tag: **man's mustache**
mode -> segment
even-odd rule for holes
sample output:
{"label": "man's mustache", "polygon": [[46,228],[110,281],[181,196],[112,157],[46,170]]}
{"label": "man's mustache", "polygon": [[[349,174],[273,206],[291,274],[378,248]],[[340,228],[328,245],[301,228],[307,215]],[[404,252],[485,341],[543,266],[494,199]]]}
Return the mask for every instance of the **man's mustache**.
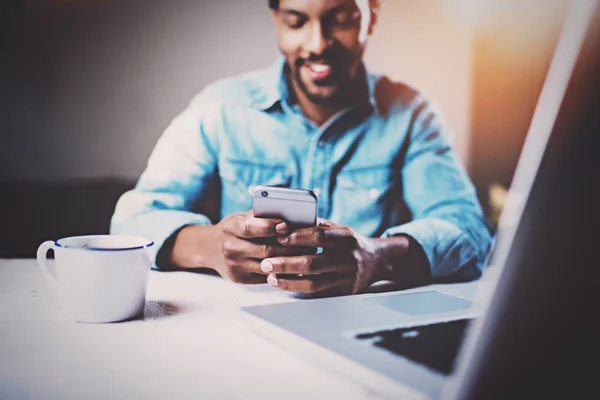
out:
{"label": "man's mustache", "polygon": [[293,65],[297,68],[299,68],[308,62],[315,63],[324,63],[334,65],[339,62],[344,60],[344,53],[339,51],[331,50],[333,51],[328,51],[321,54],[311,54],[308,58],[300,57],[296,58]]}

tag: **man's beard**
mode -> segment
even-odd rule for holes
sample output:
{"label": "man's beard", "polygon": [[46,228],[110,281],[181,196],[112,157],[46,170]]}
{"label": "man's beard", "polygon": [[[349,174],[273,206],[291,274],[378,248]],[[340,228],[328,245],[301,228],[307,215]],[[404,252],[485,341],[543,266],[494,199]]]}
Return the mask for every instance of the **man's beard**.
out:
{"label": "man's beard", "polygon": [[300,68],[296,68],[294,75],[297,85],[300,90],[306,97],[310,101],[315,104],[335,103],[342,98],[341,94],[343,85],[341,82],[337,87],[329,96],[325,97],[321,96],[311,93],[306,86],[303,81],[300,72]]}
{"label": "man's beard", "polygon": [[[351,80],[350,73],[347,68],[342,67],[351,65],[353,61],[352,55],[338,47],[334,47],[325,51],[322,55],[310,55],[307,59],[299,57],[294,61],[294,78],[300,91],[304,94],[309,101],[316,104],[337,103],[342,101],[344,92],[351,86]],[[322,96],[310,92],[303,80],[300,72],[302,67],[307,62],[323,62],[333,66],[334,74],[338,74],[338,77],[333,77],[333,82],[336,86],[334,90],[327,96]],[[323,86],[327,86],[330,82],[323,82]]]}

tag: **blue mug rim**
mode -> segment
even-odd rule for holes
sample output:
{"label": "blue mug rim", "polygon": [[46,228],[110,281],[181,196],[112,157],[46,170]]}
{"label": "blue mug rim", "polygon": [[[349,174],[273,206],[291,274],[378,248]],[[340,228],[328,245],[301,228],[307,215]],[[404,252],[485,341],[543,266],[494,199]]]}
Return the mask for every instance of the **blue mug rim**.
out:
{"label": "blue mug rim", "polygon": [[[153,241],[144,237],[138,236],[99,234],[101,235],[91,235],[71,236],[58,239],[54,241],[56,247],[66,249],[72,249],[92,251],[103,251],[107,252],[124,251],[128,251],[142,249],[150,247],[154,245]],[[100,237],[114,237],[133,238],[148,241],[143,244],[138,246],[124,247],[113,247],[109,248],[105,247],[86,247],[71,245],[61,244],[60,242],[64,240],[70,239],[85,238],[97,238]]]}

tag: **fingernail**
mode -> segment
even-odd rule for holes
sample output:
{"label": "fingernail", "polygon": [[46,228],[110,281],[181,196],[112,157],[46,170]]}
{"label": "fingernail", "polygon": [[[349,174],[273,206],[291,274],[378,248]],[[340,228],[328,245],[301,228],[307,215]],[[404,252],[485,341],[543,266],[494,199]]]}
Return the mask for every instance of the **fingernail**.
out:
{"label": "fingernail", "polygon": [[278,223],[280,224],[276,225],[275,229],[277,233],[286,233],[287,231],[287,224],[285,223]]}
{"label": "fingernail", "polygon": [[273,271],[273,267],[272,263],[266,260],[263,260],[260,265],[261,270],[266,273]]}
{"label": "fingernail", "polygon": [[268,282],[271,286],[276,287],[278,286],[278,282],[276,276],[271,274],[272,275],[268,275],[267,280],[267,284]]}
{"label": "fingernail", "polygon": [[278,242],[282,244],[284,244],[288,242],[288,237],[286,236],[281,236],[277,238]]}

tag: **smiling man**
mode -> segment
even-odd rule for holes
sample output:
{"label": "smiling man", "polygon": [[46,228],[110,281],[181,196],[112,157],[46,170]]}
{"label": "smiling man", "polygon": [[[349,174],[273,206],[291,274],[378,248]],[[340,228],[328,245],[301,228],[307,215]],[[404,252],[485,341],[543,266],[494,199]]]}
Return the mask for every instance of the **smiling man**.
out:
{"label": "smiling man", "polygon": [[[112,233],[135,234],[153,238],[157,249],[155,262],[158,269],[211,267],[225,278],[242,284],[267,283],[285,290],[310,293],[328,291],[356,293],[377,280],[391,280],[403,287],[443,281],[462,281],[478,278],[491,241],[472,185],[449,143],[449,131],[429,102],[412,87],[369,73],[362,60],[367,40],[375,27],[380,3],[375,0],[269,0],[280,50],[284,57],[265,70],[251,72],[214,83],[201,92],[164,132],[135,188],[124,194],[118,202],[111,224]],[[312,189],[318,196],[319,226],[291,231],[285,221],[252,217],[249,189],[258,184]],[[278,238],[269,244],[255,239],[267,237]]]}

